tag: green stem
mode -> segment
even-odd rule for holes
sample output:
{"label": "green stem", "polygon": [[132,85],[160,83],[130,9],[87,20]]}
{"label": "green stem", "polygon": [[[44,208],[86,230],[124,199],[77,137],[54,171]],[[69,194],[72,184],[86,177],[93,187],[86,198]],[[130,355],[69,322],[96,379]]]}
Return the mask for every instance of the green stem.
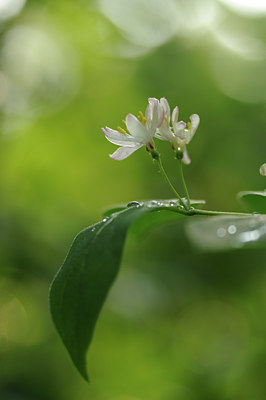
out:
{"label": "green stem", "polygon": [[250,213],[233,212],[219,211],[212,211],[197,209],[195,209],[194,212],[195,215],[208,215],[212,216],[217,215],[237,216],[251,216],[254,214]]}
{"label": "green stem", "polygon": [[184,202],[181,197],[177,192],[169,179],[166,173],[162,164],[160,156],[155,160],[158,162],[160,170],[164,176],[168,184],[175,195],[178,199],[180,203],[185,209],[186,210],[188,211],[188,207],[187,206]]}
{"label": "green stem", "polygon": [[185,192],[185,193],[187,200],[188,204],[188,208],[190,208],[190,198],[187,187],[185,181],[183,171],[183,165],[182,160],[178,160],[179,164],[179,168],[181,177],[181,179]]}
{"label": "green stem", "polygon": [[170,209],[169,207],[165,207],[165,209],[182,214],[189,216],[197,215],[214,216],[224,215],[225,216],[244,216],[248,217],[249,216],[253,216],[253,214],[251,213],[230,212],[222,211],[212,211],[197,209],[192,208],[184,210],[180,210],[172,208]]}

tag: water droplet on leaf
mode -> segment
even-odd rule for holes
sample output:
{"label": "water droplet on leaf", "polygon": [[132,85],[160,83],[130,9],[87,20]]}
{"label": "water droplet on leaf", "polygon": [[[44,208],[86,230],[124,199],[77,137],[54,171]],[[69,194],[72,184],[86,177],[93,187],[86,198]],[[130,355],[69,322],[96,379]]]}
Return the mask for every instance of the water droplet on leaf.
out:
{"label": "water droplet on leaf", "polygon": [[169,206],[173,207],[178,205],[177,202],[178,201],[173,201],[172,199],[169,203]]}
{"label": "water droplet on leaf", "polygon": [[140,203],[137,201],[132,201],[128,203],[127,206],[128,207],[136,206],[140,206]]}
{"label": "water droplet on leaf", "polygon": [[148,202],[147,206],[150,207],[157,207],[158,206],[158,202],[156,200],[152,200]]}

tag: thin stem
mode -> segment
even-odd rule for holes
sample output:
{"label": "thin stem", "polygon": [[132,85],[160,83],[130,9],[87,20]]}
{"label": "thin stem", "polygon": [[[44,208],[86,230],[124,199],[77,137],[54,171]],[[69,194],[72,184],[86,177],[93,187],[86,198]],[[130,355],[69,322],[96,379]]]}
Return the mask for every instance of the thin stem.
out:
{"label": "thin stem", "polygon": [[185,192],[188,204],[188,207],[190,207],[190,198],[187,187],[185,181],[183,171],[183,165],[182,160],[178,160],[179,164],[180,176],[181,174],[181,179]]}
{"label": "thin stem", "polygon": [[251,216],[254,214],[250,213],[233,212],[219,211],[212,211],[197,209],[195,209],[194,212],[194,214],[199,215],[220,215],[237,216]]}
{"label": "thin stem", "polygon": [[175,195],[186,210],[188,210],[188,208],[186,204],[184,202],[181,197],[177,192],[169,179],[166,173],[162,164],[160,156],[156,159],[159,165],[160,170],[164,176],[168,184]]}
{"label": "thin stem", "polygon": [[213,211],[197,209],[192,208],[184,210],[177,209],[166,207],[165,209],[182,214],[189,216],[197,215],[216,216],[222,215],[226,216],[244,216],[248,217],[249,216],[253,216],[253,214],[251,213],[230,212],[222,211]]}

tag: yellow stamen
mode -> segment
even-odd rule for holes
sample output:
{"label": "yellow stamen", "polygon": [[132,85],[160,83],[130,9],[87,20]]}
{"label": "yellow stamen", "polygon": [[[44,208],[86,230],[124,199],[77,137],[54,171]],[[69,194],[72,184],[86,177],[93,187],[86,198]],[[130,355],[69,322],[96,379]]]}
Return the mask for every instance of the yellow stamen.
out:
{"label": "yellow stamen", "polygon": [[124,129],[119,126],[118,125],[117,129],[120,133],[125,134],[127,133]]}
{"label": "yellow stamen", "polygon": [[191,122],[188,122],[187,125],[187,129],[190,130],[191,128]]}
{"label": "yellow stamen", "polygon": [[139,119],[141,123],[145,125],[147,121],[145,117],[141,111],[139,111],[138,115],[138,119]]}
{"label": "yellow stamen", "polygon": [[123,119],[122,121],[126,128],[127,128],[126,121]]}

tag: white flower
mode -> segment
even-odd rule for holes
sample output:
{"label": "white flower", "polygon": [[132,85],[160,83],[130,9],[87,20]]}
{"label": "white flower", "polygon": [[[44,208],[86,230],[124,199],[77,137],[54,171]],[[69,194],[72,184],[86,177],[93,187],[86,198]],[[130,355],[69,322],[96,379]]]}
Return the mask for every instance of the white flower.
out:
{"label": "white flower", "polygon": [[190,159],[187,152],[186,146],[192,139],[200,123],[200,119],[198,115],[194,114],[190,116],[190,121],[187,125],[184,121],[178,121],[178,115],[179,111],[178,106],[174,108],[171,119],[172,121],[172,128],[170,125],[170,108],[168,103],[165,98],[161,98],[159,104],[164,113],[164,120],[157,132],[156,137],[162,140],[165,140],[170,142],[172,146],[173,150],[181,151],[183,154],[183,161],[186,165],[190,163]]}
{"label": "white flower", "polygon": [[149,151],[154,149],[154,144],[153,137],[155,136],[156,130],[161,124],[164,118],[164,114],[157,99],[153,98],[149,98],[149,103],[146,109],[145,118],[141,112],[139,115],[140,120],[131,114],[126,115],[125,123],[128,133],[120,127],[119,130],[114,130],[108,127],[102,128],[102,131],[107,139],[112,143],[120,146],[110,157],[115,160],[123,160],[129,156],[138,149],[143,146]]}
{"label": "white flower", "polygon": [[171,143],[174,141],[174,135],[170,126],[170,108],[168,102],[165,98],[161,98],[159,104],[161,108],[161,112],[164,113],[164,118],[162,123],[159,129],[158,130],[159,136],[157,133],[155,136],[160,139],[168,141]]}

